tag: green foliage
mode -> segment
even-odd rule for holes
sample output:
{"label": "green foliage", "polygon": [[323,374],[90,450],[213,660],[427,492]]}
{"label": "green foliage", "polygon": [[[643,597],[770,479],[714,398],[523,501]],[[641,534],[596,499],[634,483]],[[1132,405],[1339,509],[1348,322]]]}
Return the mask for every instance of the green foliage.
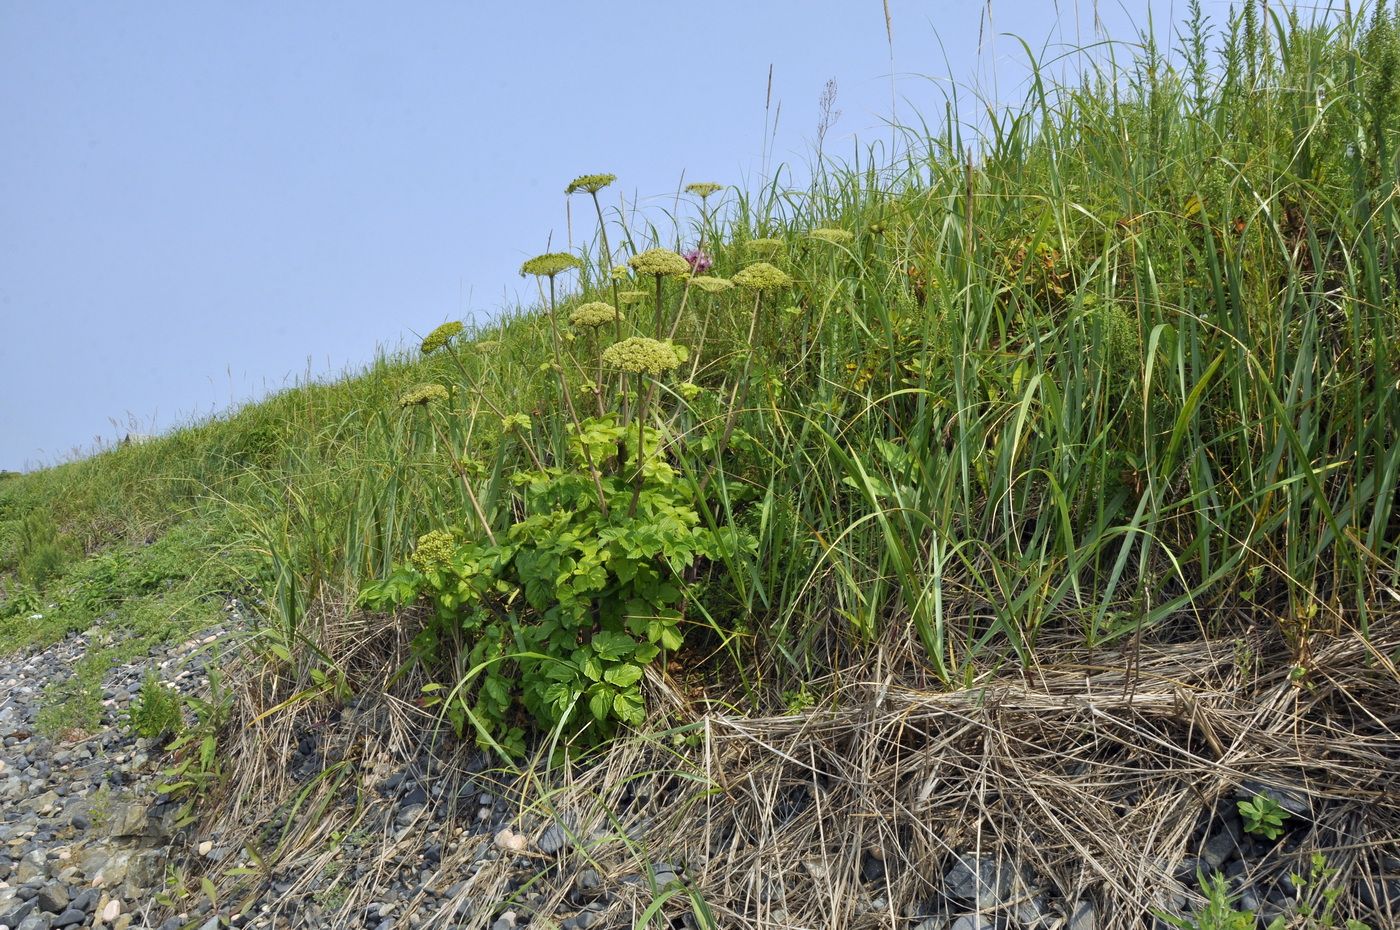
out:
{"label": "green foliage", "polygon": [[446,644],[463,642],[470,675],[445,695],[435,695],[460,731],[470,723],[484,743],[518,753],[523,746],[523,728],[512,724],[517,704],[525,708],[540,728],[584,735],[585,743],[609,736],[618,723],[640,725],[645,715],[640,687],[645,668],[664,653],[683,647],[681,573],[700,559],[718,559],[734,553],[742,545],[736,532],[702,528],[692,488],[671,465],[654,457],[644,460],[639,483],[615,473],[593,480],[586,462],[605,462],[620,453],[633,463],[641,457],[638,440],[655,449],[662,437],[650,428],[635,436],[610,417],[586,419],[572,438],[569,464],[519,473],[513,482],[522,489],[526,515],[512,525],[501,544],[466,543],[444,558],[440,533],[425,536],[418,552],[431,547],[433,558],[416,555],[386,581],[366,587],[361,602],[376,608],[404,605],[424,595],[435,605],[434,619],[416,643],[423,659],[436,662]]}
{"label": "green foliage", "polygon": [[1284,821],[1291,815],[1272,798],[1262,793],[1255,795],[1252,799],[1238,801],[1237,806],[1244,822],[1244,828],[1247,832],[1274,840],[1282,835]]}
{"label": "green foliage", "polygon": [[232,696],[224,689],[217,673],[211,672],[209,682],[210,692],[208,697],[182,696],[183,703],[193,716],[194,722],[179,729],[175,738],[166,748],[175,755],[175,762],[163,772],[165,780],[156,785],[156,790],[171,797],[185,799],[177,823],[182,826],[194,820],[196,806],[223,781],[224,762],[219,753],[219,739],[231,708]]}
{"label": "green foliage", "polygon": [[131,702],[126,723],[128,731],[134,735],[153,741],[162,741],[179,733],[182,725],[182,701],[178,692],[162,683],[159,677],[153,673],[146,673],[140,691]]}
{"label": "green foliage", "polygon": [[1255,930],[1257,923],[1253,910],[1235,910],[1227,881],[1222,874],[1216,873],[1209,878],[1200,876],[1200,887],[1206,898],[1206,905],[1189,919],[1163,914],[1158,915],[1182,930]]}

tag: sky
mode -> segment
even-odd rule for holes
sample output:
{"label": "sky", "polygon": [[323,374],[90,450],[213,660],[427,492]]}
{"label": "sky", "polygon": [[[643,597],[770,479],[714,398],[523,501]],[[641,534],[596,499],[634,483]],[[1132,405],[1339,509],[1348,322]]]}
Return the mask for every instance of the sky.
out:
{"label": "sky", "polygon": [[[825,151],[839,155],[889,136],[889,120],[937,122],[952,83],[989,101],[1014,102],[1025,93],[1026,55],[1016,35],[1052,58],[1069,45],[1134,40],[1148,18],[1148,0],[995,0],[991,3],[899,0],[714,0],[706,3],[596,2],[158,2],[127,3],[0,0],[0,469],[28,469],[61,461],[132,432],[158,433],[298,382],[352,369],[450,319],[481,320],[532,296],[517,271],[524,258],[568,244],[565,185],[578,174],[609,171],[620,178],[612,193],[651,211],[668,209],[680,184],[703,180],[748,187],[783,163],[800,179],[813,158],[822,89],[834,79],[839,118],[826,136]],[[1185,0],[1151,3],[1160,34],[1179,18]],[[575,232],[588,229],[585,200],[575,199]],[[1224,4],[1206,3],[1207,13],[1222,19]]]}

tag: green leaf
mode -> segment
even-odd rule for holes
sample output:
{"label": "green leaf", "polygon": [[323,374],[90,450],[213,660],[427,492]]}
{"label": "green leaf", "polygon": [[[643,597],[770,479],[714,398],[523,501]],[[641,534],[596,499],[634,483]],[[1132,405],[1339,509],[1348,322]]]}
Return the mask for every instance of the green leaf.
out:
{"label": "green leaf", "polygon": [[643,677],[643,671],[639,666],[630,664],[611,666],[606,672],[605,677],[608,682],[620,688],[627,688],[637,683]]}

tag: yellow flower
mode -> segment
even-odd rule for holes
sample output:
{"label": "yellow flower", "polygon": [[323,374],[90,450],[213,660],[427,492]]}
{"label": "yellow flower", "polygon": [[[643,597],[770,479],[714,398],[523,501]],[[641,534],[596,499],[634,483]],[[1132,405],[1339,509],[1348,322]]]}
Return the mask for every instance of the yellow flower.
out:
{"label": "yellow flower", "polygon": [[582,267],[582,262],[574,255],[567,253],[547,253],[535,257],[523,263],[520,270],[522,276],[533,275],[551,278],[558,274],[568,270]]}
{"label": "yellow flower", "polygon": [[675,345],[646,337],[631,337],[606,348],[601,355],[602,361],[610,367],[633,373],[643,373],[658,375],[675,368],[680,365],[683,357]]}
{"label": "yellow flower", "polygon": [[809,231],[809,237],[833,244],[843,245],[851,243],[854,239],[853,233],[844,229],[828,228],[817,228]]}
{"label": "yellow flower", "polygon": [[791,279],[785,272],[766,262],[756,262],[746,267],[734,275],[734,282],[746,288],[759,291],[777,289],[791,284]]}
{"label": "yellow flower", "polygon": [[441,385],[432,383],[415,386],[401,395],[398,402],[400,407],[405,409],[416,406],[425,406],[435,403],[448,401],[449,397],[447,389]]}
{"label": "yellow flower", "polygon": [[418,539],[415,549],[408,559],[421,572],[437,571],[450,567],[455,551],[455,542],[451,533],[443,530],[433,530]]}
{"label": "yellow flower", "polygon": [[778,238],[754,238],[744,243],[745,249],[754,254],[760,254],[772,256],[784,248],[784,242]]}
{"label": "yellow flower", "polygon": [[569,316],[569,323],[575,327],[586,328],[594,328],[620,320],[620,314],[612,305],[599,301],[592,301],[581,305],[573,310]]}
{"label": "yellow flower", "polygon": [[690,264],[679,254],[671,250],[660,248],[652,248],[632,257],[629,261],[630,266],[639,273],[661,276],[688,276],[691,271]]}
{"label": "yellow flower", "polygon": [[713,276],[701,276],[691,279],[690,285],[710,294],[720,293],[733,287],[733,282],[725,278]]}
{"label": "yellow flower", "polygon": [[616,181],[616,176],[608,173],[598,173],[579,176],[572,181],[566,189],[566,195],[581,191],[592,194]]}
{"label": "yellow flower", "polygon": [[698,182],[687,185],[686,191],[705,199],[717,192],[723,189],[722,185],[711,182]]}
{"label": "yellow flower", "polygon": [[422,354],[427,355],[447,345],[451,340],[462,332],[464,328],[462,323],[457,321],[451,321],[438,326],[427,335],[422,341],[420,348]]}

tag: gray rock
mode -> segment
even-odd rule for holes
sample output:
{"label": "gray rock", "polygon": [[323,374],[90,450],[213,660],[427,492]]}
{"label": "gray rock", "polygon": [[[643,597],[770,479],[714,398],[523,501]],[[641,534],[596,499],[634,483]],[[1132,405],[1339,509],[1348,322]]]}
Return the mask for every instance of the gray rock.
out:
{"label": "gray rock", "polygon": [[1066,930],[1095,930],[1096,924],[1096,909],[1091,901],[1081,901],[1076,904],[1066,925]]}
{"label": "gray rock", "polygon": [[201,925],[200,930],[220,930],[220,917],[216,914],[208,919],[205,923]]}
{"label": "gray rock", "polygon": [[16,883],[25,884],[41,880],[47,877],[48,873],[47,859],[42,850],[34,849],[23,856],[16,867],[15,874]]}
{"label": "gray rock", "polygon": [[951,930],[995,930],[996,924],[989,919],[978,915],[966,914],[958,917],[952,925]]}
{"label": "gray rock", "polygon": [[1207,840],[1201,851],[1200,859],[1211,871],[1218,870],[1236,849],[1235,839],[1227,831],[1223,830]]}
{"label": "gray rock", "polygon": [[53,883],[42,888],[37,896],[36,900],[40,909],[49,913],[58,914],[66,910],[70,903],[70,895],[68,889],[63,884]]}
{"label": "gray rock", "polygon": [[16,926],[16,930],[50,930],[52,924],[48,917],[37,914],[30,914]]}
{"label": "gray rock", "polygon": [[71,926],[75,926],[84,922],[87,918],[86,912],[76,908],[68,908],[51,922],[52,928],[62,928]]}
{"label": "gray rock", "polygon": [[537,846],[543,854],[554,855],[568,846],[571,842],[565,830],[558,824],[553,824],[544,831],[537,842]]}
{"label": "gray rock", "polygon": [[975,858],[968,854],[956,855],[953,865],[949,867],[944,876],[946,894],[955,900],[975,904],[981,909],[994,909],[1004,904],[1013,889],[1014,881],[1014,868],[1011,863],[986,854]]}
{"label": "gray rock", "polygon": [[941,917],[934,916],[926,918],[912,928],[915,930],[949,930],[949,926],[947,920]]}

